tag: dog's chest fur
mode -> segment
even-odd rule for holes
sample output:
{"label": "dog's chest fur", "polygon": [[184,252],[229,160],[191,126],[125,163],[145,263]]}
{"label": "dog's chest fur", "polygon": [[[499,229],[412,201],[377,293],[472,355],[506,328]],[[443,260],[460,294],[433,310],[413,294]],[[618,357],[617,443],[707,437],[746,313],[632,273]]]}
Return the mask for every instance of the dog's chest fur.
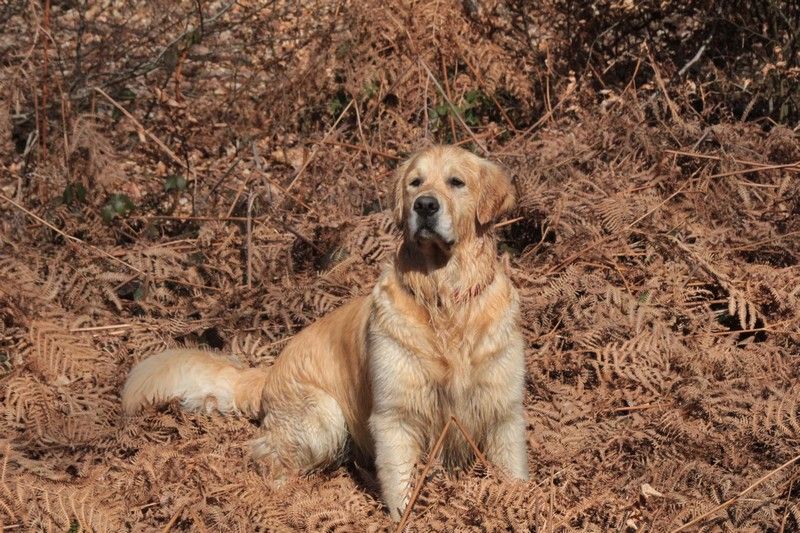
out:
{"label": "dog's chest fur", "polygon": [[473,298],[447,309],[432,308],[420,303],[389,276],[378,284],[373,295],[374,308],[369,327],[372,334],[385,340],[395,348],[375,350],[369,355],[377,383],[373,383],[376,404],[380,405],[383,396],[403,403],[403,407],[417,422],[421,433],[437,432],[451,415],[458,417],[471,432],[479,435],[496,414],[485,407],[506,404],[505,398],[495,398],[499,391],[507,391],[519,377],[517,359],[521,354],[521,339],[517,328],[518,298],[507,277],[499,274],[487,288]]}

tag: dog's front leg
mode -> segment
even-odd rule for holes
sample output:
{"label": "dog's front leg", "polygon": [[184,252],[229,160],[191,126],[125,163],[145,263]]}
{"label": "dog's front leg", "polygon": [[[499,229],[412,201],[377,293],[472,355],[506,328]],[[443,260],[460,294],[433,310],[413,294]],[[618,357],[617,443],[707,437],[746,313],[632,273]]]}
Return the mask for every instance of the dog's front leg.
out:
{"label": "dog's front leg", "polygon": [[399,520],[409,500],[413,480],[414,468],[421,455],[421,450],[418,441],[404,421],[402,415],[389,412],[387,413],[374,413],[370,419],[370,425],[375,445],[375,462],[383,499],[393,520]]}
{"label": "dog's front leg", "polygon": [[521,337],[517,333],[511,338],[507,347],[487,369],[484,379],[483,389],[487,395],[479,398],[479,405],[485,409],[489,406],[486,417],[488,421],[484,443],[487,459],[502,468],[509,474],[518,479],[527,480],[529,475],[527,456],[527,437],[523,406],[525,387],[525,364],[524,345]]}
{"label": "dog's front leg", "polygon": [[505,417],[499,420],[488,430],[486,440],[486,454],[488,460],[504,469],[513,477],[522,480],[528,480],[529,476],[527,456],[527,443],[525,422],[520,409],[515,409]]}
{"label": "dog's front leg", "polygon": [[369,356],[369,368],[372,397],[372,405],[369,426],[374,445],[375,463],[383,500],[393,520],[399,520],[409,500],[413,481],[414,470],[426,442],[424,430],[431,422],[424,419],[425,408],[433,404],[429,389],[425,385],[425,377],[417,359],[403,344],[396,340],[397,326],[380,319],[384,314],[391,315],[385,309],[382,313],[376,312],[377,317],[371,324],[368,338]]}

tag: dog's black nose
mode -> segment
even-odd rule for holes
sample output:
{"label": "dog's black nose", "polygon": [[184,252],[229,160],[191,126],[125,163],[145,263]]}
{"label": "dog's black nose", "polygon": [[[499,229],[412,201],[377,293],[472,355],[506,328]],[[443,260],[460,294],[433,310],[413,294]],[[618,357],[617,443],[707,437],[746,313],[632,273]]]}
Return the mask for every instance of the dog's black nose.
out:
{"label": "dog's black nose", "polygon": [[414,211],[422,217],[429,217],[437,212],[440,207],[438,200],[432,196],[419,196],[414,202]]}

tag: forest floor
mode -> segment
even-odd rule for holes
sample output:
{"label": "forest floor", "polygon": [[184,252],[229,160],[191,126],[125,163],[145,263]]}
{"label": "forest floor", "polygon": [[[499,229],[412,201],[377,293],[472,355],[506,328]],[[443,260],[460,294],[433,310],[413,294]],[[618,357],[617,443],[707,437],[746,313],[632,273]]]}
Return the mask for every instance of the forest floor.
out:
{"label": "forest floor", "polygon": [[270,365],[292,334],[350,298],[368,291],[398,243],[387,205],[396,162],[427,142],[457,143],[505,165],[515,176],[519,207],[497,229],[522,298],[528,376],[526,401],[531,482],[513,483],[488,464],[455,475],[435,464],[412,511],[410,531],[798,531],[800,525],[800,238],[800,53],[800,6],[780,1],[749,10],[712,2],[526,2],[479,0],[404,3],[308,1],[56,1],[3,3],[0,16],[0,529],[47,531],[390,531],[369,465],[351,464],[274,486],[249,457],[246,442],[259,434],[251,420],[182,412],[176,405],[124,419],[119,394],[127,372],[138,361],[169,346],[203,346],[233,354],[248,365]]}

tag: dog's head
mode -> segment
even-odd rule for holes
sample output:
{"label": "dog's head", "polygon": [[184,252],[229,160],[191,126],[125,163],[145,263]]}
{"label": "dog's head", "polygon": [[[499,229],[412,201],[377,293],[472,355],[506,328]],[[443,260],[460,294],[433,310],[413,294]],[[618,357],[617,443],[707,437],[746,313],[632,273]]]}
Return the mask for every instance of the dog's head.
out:
{"label": "dog's head", "polygon": [[413,240],[421,244],[432,243],[447,249],[474,238],[489,229],[496,220],[514,206],[514,189],[509,176],[497,165],[460,148],[452,146],[431,146],[416,153],[398,167],[394,192],[394,214],[397,225],[403,229],[405,238]]}

